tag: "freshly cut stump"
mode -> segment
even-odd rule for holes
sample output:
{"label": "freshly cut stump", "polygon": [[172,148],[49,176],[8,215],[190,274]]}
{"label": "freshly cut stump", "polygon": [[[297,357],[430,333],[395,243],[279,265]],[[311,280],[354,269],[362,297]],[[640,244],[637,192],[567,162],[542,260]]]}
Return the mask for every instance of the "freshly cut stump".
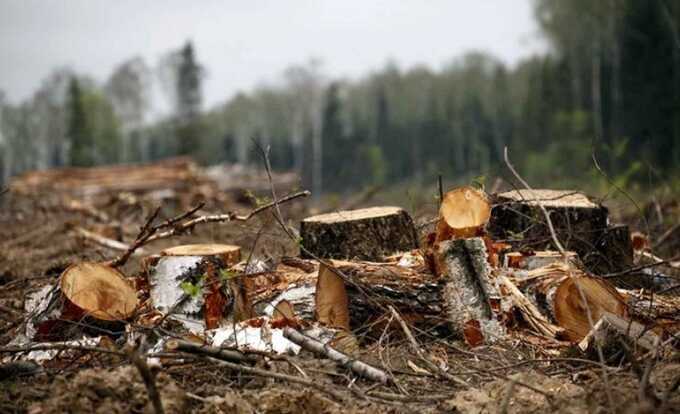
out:
{"label": "freshly cut stump", "polygon": [[628,228],[624,226],[609,226],[608,209],[592,201],[580,191],[543,190],[517,190],[496,194],[490,220],[487,229],[494,240],[502,240],[510,243],[516,248],[529,248],[533,250],[556,250],[544,215],[541,209],[541,205],[548,211],[558,239],[564,248],[576,252],[590,272],[597,274],[621,271],[630,266],[632,259],[632,249],[630,245]]}
{"label": "freshly cut stump", "polygon": [[[181,322],[194,333],[219,327],[225,316],[230,310],[234,320],[239,321],[251,317],[251,309],[240,278],[232,276],[227,270],[240,261],[240,247],[220,244],[192,244],[173,247],[162,251],[160,255],[147,258],[144,263],[151,288],[151,298],[154,305],[158,310]],[[228,309],[231,303],[233,309]]]}
{"label": "freshly cut stump", "polygon": [[321,258],[342,259],[357,259],[378,261],[395,253],[409,251],[418,247],[417,234],[411,217],[403,209],[396,207],[373,207],[365,209],[342,211],[309,217],[301,222],[300,232],[303,248],[301,253],[303,257],[310,257],[305,250]]}
{"label": "freshly cut stump", "polygon": [[480,235],[485,226],[489,220],[491,213],[491,205],[487,197],[483,192],[471,187],[462,187],[453,190],[446,193],[442,201],[439,214],[440,220],[437,226],[437,230],[436,241],[440,241],[455,238],[466,238]]}
{"label": "freshly cut stump", "polygon": [[138,304],[136,291],[124,278],[120,272],[113,268],[102,264],[85,262],[73,265],[66,269],[61,276],[60,285],[61,291],[65,298],[85,315],[104,321],[116,321],[126,319],[132,316]]}

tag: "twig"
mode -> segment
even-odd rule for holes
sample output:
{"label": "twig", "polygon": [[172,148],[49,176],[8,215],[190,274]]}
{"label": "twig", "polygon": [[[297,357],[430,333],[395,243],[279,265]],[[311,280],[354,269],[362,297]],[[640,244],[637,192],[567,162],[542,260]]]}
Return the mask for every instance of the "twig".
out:
{"label": "twig", "polygon": [[110,354],[122,356],[127,356],[124,352],[105,348],[71,344],[58,344],[45,344],[19,347],[17,346],[0,347],[0,353],[7,353],[12,354],[36,351],[53,350],[76,350],[90,352],[94,352]]}
{"label": "twig", "polygon": [[134,349],[128,352],[128,356],[139,372],[145,384],[150,399],[153,405],[156,414],[163,414],[164,411],[163,407],[155,380],[155,375],[149,368],[144,359],[139,354],[138,350]]}
{"label": "twig", "polygon": [[323,355],[337,363],[348,368],[358,375],[376,382],[386,384],[390,382],[389,376],[385,372],[362,361],[354,359],[330,346],[303,334],[292,328],[286,327],[283,332],[283,336],[292,342],[307,350],[317,354]]}
{"label": "twig", "polygon": [[181,340],[171,340],[166,343],[166,349],[170,350],[203,355],[218,359],[237,363],[242,362],[253,364],[259,360],[254,354],[245,354],[236,350],[221,349],[221,348],[197,344],[192,342]]}
{"label": "twig", "polygon": [[394,317],[400,325],[409,342],[411,347],[423,362],[427,365],[429,370],[432,371],[437,372],[439,376],[443,377],[457,384],[465,387],[469,387],[469,384],[453,375],[448,373],[432,362],[427,358],[416,340],[408,326],[393,306],[389,305],[389,309]]}
{"label": "twig", "polygon": [[[130,250],[131,246],[116,240],[105,237],[85,229],[81,227],[75,227],[74,230],[77,234],[102,246],[115,250],[126,251]],[[146,253],[142,248],[138,248],[131,253],[133,256],[138,255],[142,255]]]}
{"label": "twig", "polygon": [[509,384],[507,391],[502,401],[499,409],[499,413],[501,414],[505,414],[508,412],[508,408],[510,400],[514,393],[514,389],[516,382],[516,380],[512,379]]}
{"label": "twig", "polygon": [[210,357],[205,357],[216,364],[242,373],[281,380],[295,383],[319,390],[331,396],[338,401],[343,402],[345,401],[345,396],[339,392],[324,386],[317,380],[303,378],[285,374],[272,372],[257,368],[238,364]]}

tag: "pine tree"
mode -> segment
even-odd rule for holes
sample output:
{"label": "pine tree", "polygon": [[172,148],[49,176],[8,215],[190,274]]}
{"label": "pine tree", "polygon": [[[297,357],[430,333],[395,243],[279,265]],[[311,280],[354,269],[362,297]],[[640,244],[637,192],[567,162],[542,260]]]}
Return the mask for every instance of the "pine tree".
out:
{"label": "pine tree", "polygon": [[69,85],[68,98],[68,122],[67,135],[70,142],[70,163],[74,166],[90,166],[94,164],[92,143],[89,131],[82,90],[79,82],[76,77],[72,77]]}

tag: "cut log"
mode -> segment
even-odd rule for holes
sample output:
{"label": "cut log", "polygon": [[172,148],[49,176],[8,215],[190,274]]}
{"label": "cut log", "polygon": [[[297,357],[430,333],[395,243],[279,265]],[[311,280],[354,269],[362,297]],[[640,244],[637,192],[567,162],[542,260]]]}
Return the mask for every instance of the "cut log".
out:
{"label": "cut log", "polygon": [[325,265],[321,264],[319,268],[315,296],[316,320],[321,323],[327,326],[346,330],[350,330],[349,301],[344,280]]}
{"label": "cut log", "polygon": [[445,285],[443,295],[449,322],[454,331],[463,332],[466,341],[470,346],[475,346],[485,342],[493,342],[505,334],[504,328],[497,319],[496,312],[500,310],[500,294],[496,285],[491,279],[491,272],[484,240],[480,238],[465,239],[445,241],[440,244],[438,254],[439,267],[445,280]]}
{"label": "cut log", "polygon": [[[229,312],[235,321],[243,320],[251,317],[251,310],[246,293],[240,278],[234,276],[227,270],[240,260],[240,250],[238,246],[211,244],[178,246],[164,250],[159,256],[151,256],[144,261],[150,288],[150,296],[155,307],[164,314],[172,314],[172,318],[180,320],[192,331],[199,332],[204,329],[213,329],[218,327]],[[228,304],[232,304],[232,308],[228,309]]]}
{"label": "cut log", "polygon": [[447,192],[442,201],[440,208],[439,215],[440,219],[437,226],[436,237],[436,241],[441,241],[453,238],[465,238],[479,236],[489,220],[491,211],[491,205],[487,197],[483,192],[471,187],[461,187]]}
{"label": "cut log", "polygon": [[[529,253],[517,252],[510,252],[505,254],[505,267],[526,270],[534,270],[558,262],[564,262],[564,257],[560,252],[554,251],[537,251]],[[575,252],[566,251],[565,253],[568,261],[574,264],[578,262],[578,257]]]}
{"label": "cut log", "polygon": [[65,298],[79,311],[83,314],[100,320],[109,321],[123,320],[132,316],[138,305],[137,294],[133,287],[125,280],[123,275],[115,269],[101,264],[85,262],[70,266],[63,272],[60,282],[60,289]]}
{"label": "cut log", "polygon": [[621,340],[631,345],[633,350],[640,348],[646,351],[651,351],[656,348],[661,339],[658,335],[648,329],[643,325],[634,321],[625,319],[613,314],[605,312],[592,329],[581,341],[578,345],[581,350],[589,354],[594,355],[598,347],[603,350],[605,355],[617,352],[621,349]]}
{"label": "cut log", "polygon": [[[544,206],[549,213],[558,239],[566,249],[575,251],[587,266],[591,264],[585,257],[592,257],[594,251],[605,257],[609,256],[608,245],[599,245],[605,250],[598,250],[598,244],[603,238],[608,226],[608,212],[606,208],[593,202],[580,192],[549,190],[516,190],[496,195],[488,228],[489,233],[494,240],[504,240],[512,244],[519,250],[526,248],[534,250],[558,250],[553,244],[549,229],[540,206]],[[592,271],[602,271],[599,268]]]}
{"label": "cut log", "polygon": [[403,209],[396,207],[374,207],[357,210],[342,211],[314,216],[302,220],[300,230],[303,249],[301,253],[302,257],[310,257],[307,251],[320,258],[341,259],[357,259],[378,261],[387,256],[400,252],[409,251],[417,247],[418,243],[416,232],[412,219]]}
{"label": "cut log", "polygon": [[393,306],[408,322],[425,329],[433,328],[444,333],[449,333],[449,326],[443,311],[442,291],[443,285],[442,280],[431,273],[423,266],[418,268],[404,267],[392,264],[385,264],[362,262],[352,262],[332,260],[331,264],[349,278],[345,284],[349,301],[350,328],[354,331],[368,327],[384,316],[389,306]]}
{"label": "cut log", "polygon": [[527,272],[519,279],[514,281],[518,286],[537,306],[550,320],[565,330],[565,339],[578,342],[590,331],[597,320],[606,312],[614,314],[622,317],[627,315],[627,307],[624,299],[613,286],[604,280],[589,276],[562,263],[557,263]]}

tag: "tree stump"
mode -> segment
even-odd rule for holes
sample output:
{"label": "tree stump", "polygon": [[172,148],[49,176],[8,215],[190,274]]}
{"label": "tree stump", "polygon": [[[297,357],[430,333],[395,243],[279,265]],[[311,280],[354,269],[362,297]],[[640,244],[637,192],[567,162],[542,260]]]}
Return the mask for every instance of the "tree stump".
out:
{"label": "tree stump", "polygon": [[321,258],[338,259],[357,259],[379,261],[385,257],[400,252],[408,251],[418,247],[417,235],[412,219],[403,209],[396,207],[375,207],[357,210],[342,211],[314,216],[305,219],[301,222],[300,233],[302,240],[302,256],[309,258],[307,251]]}
{"label": "tree stump", "polygon": [[63,295],[74,307],[85,315],[104,321],[114,321],[123,320],[131,317],[136,308],[138,303],[136,291],[125,279],[119,271],[104,264],[84,262],[69,267],[62,274],[60,282],[60,288]]}
{"label": "tree stump", "polygon": [[[495,240],[503,240],[511,243],[517,248],[537,250],[556,250],[558,246],[554,246],[546,220],[540,206],[544,206],[550,215],[557,237],[565,249],[575,251],[589,270],[595,273],[606,273],[619,271],[632,262],[632,251],[626,227],[608,227],[608,209],[593,202],[582,193],[571,191],[545,190],[516,190],[496,195],[488,228],[491,237]],[[604,260],[604,259],[617,257],[613,260]]]}
{"label": "tree stump", "polygon": [[241,280],[227,270],[240,261],[240,247],[231,245],[211,244],[175,246],[162,251],[160,255],[145,259],[145,266],[148,270],[147,276],[150,284],[150,294],[154,306],[163,313],[171,315],[193,331],[218,328],[225,316],[230,310],[235,321],[239,321],[251,317],[251,311]]}

